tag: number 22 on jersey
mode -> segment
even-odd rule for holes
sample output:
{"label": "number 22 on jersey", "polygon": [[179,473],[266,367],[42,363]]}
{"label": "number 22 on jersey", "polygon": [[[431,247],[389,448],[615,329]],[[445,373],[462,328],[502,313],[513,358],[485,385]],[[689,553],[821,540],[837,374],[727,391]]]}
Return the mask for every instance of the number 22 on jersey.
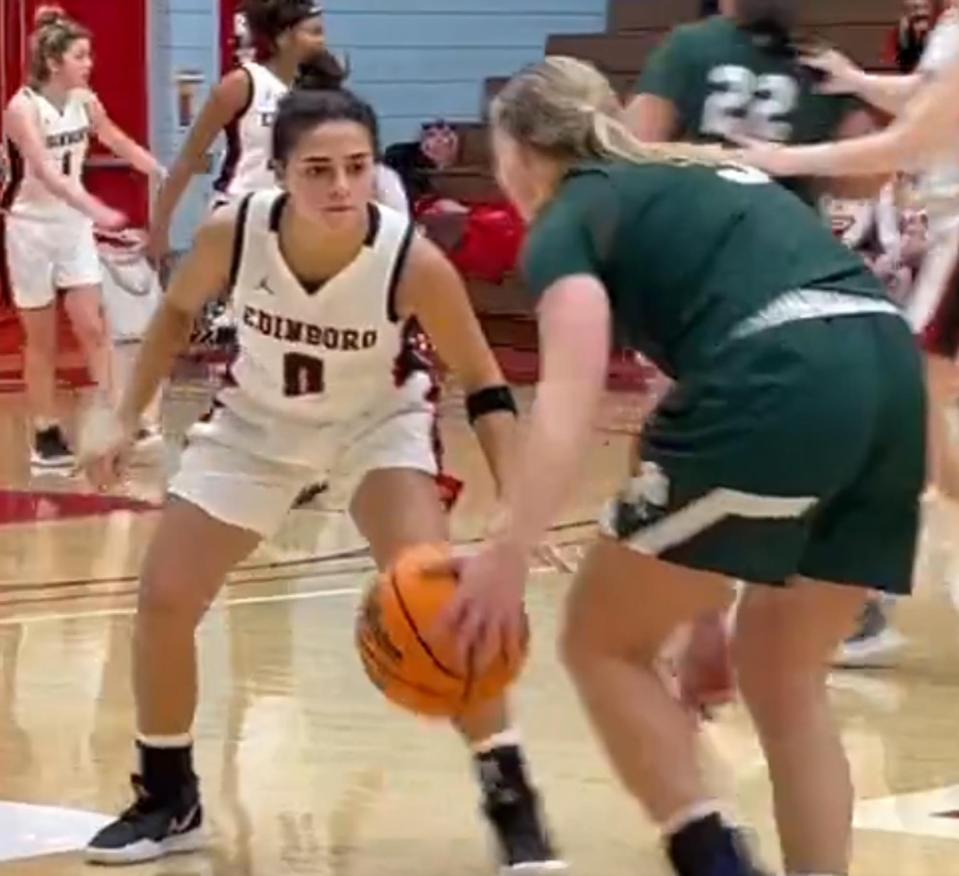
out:
{"label": "number 22 on jersey", "polygon": [[796,81],[790,76],[778,74],[755,74],[747,68],[734,65],[720,65],[710,70],[707,79],[711,91],[705,102],[700,133],[728,138],[732,135],[739,134],[770,141],[789,142],[793,127],[787,120],[798,104],[800,90]]}

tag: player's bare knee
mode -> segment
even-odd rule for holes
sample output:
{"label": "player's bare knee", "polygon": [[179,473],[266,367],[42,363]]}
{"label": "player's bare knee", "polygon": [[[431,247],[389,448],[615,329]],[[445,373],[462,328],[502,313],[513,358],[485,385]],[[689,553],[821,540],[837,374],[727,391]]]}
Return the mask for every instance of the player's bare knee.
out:
{"label": "player's bare knee", "polygon": [[207,607],[201,595],[204,591],[187,575],[178,576],[146,571],[140,582],[137,611],[141,618],[164,625],[193,628],[197,625],[205,612]]}
{"label": "player's bare knee", "polygon": [[83,316],[75,319],[73,325],[78,340],[85,349],[93,351],[103,350],[108,345],[108,335],[104,320],[97,314],[84,314]]}
{"label": "player's bare knee", "polygon": [[825,675],[820,679],[810,666],[793,661],[788,653],[774,650],[758,660],[756,649],[745,647],[738,637],[733,640],[732,655],[739,691],[757,724],[763,729],[769,731],[778,727],[787,728],[800,725],[803,715],[810,715],[810,707],[823,696]]}
{"label": "player's bare knee", "polygon": [[57,344],[55,326],[51,324],[49,327],[33,326],[26,331],[24,354],[27,359],[31,358],[40,359],[46,362],[52,361],[56,354]]}
{"label": "player's bare knee", "polygon": [[654,670],[659,648],[653,643],[643,643],[638,640],[628,645],[611,640],[604,632],[604,627],[585,620],[579,612],[575,611],[570,603],[567,607],[557,645],[559,658],[570,674],[577,678],[586,678],[598,667],[611,661],[620,661]]}

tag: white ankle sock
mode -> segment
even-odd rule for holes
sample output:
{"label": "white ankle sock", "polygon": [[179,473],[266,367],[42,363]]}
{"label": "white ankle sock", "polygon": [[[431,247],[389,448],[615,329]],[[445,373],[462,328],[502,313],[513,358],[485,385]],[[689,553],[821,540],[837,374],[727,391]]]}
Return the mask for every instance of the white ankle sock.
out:
{"label": "white ankle sock", "polygon": [[482,741],[472,743],[471,747],[473,752],[478,755],[485,754],[497,748],[511,746],[519,746],[521,741],[520,733],[516,729],[508,728],[491,735]]}
{"label": "white ankle sock", "polygon": [[189,747],[192,743],[192,736],[189,732],[176,735],[149,735],[137,733],[137,741],[148,747],[166,749]]}
{"label": "white ankle sock", "polygon": [[720,814],[720,806],[716,800],[704,800],[691,805],[679,811],[664,821],[661,827],[662,834],[666,837],[672,836],[690,824],[711,815]]}

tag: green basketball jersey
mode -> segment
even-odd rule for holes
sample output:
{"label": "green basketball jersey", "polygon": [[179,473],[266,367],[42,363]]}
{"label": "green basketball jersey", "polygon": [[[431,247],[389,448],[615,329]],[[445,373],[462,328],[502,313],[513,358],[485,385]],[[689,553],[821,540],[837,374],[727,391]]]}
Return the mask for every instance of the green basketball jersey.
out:
{"label": "green basketball jersey", "polygon": [[555,282],[567,276],[585,274],[599,278],[609,294],[618,341],[647,355],[673,377],[704,362],[742,323],[791,290],[815,289],[885,300],[885,292],[861,259],[836,240],[811,209],[758,171],[740,167],[714,167],[614,162],[580,165],[568,173],[557,194],[531,226],[522,262],[528,287],[536,299]]}
{"label": "green basketball jersey", "polygon": [[[818,94],[812,73],[798,62],[793,55],[769,46],[760,36],[743,29],[727,17],[718,16],[675,29],[651,57],[637,86],[637,92],[654,95],[670,101],[677,109],[681,125],[681,138],[696,142],[726,142],[733,132],[763,140],[794,144],[819,142],[832,139],[842,118],[859,104],[854,98]],[[807,199],[811,199],[808,183],[793,181],[788,186]]]}

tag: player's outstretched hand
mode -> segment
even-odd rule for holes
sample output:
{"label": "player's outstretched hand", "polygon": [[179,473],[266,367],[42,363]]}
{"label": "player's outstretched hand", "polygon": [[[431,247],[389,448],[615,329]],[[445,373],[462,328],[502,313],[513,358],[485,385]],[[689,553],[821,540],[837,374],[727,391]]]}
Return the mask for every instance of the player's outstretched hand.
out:
{"label": "player's outstretched hand", "polygon": [[856,78],[862,73],[861,69],[840,52],[832,49],[811,54],[807,54],[802,57],[802,63],[806,66],[822,75],[822,80],[818,85],[817,89],[820,93],[836,95],[856,93]]}
{"label": "player's outstretched hand", "polygon": [[99,491],[104,491],[116,486],[123,478],[129,454],[134,442],[133,430],[125,427],[113,409],[105,406],[95,405],[86,414],[80,430],[77,458],[79,466],[93,487]]}

